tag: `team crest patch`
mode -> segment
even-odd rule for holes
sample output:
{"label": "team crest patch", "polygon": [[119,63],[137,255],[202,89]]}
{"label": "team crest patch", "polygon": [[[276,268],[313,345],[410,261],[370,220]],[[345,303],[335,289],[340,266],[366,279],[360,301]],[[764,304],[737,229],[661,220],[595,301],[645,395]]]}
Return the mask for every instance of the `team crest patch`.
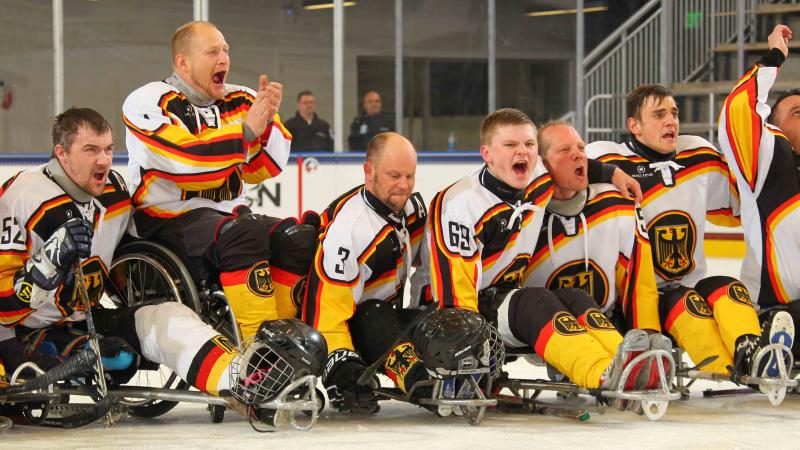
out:
{"label": "team crest patch", "polygon": [[602,330],[614,330],[615,328],[611,321],[602,313],[595,309],[589,309],[586,314],[586,323],[587,327],[591,329]]}
{"label": "team crest patch", "polygon": [[290,293],[293,304],[299,309],[301,308],[304,298],[306,290],[307,276],[304,276],[299,279],[292,285]]}
{"label": "team crest patch", "polygon": [[274,290],[269,263],[266,261],[261,261],[252,267],[249,271],[247,277],[247,285],[249,290],[256,295],[264,297],[268,297],[274,295]]}
{"label": "team crest patch", "polygon": [[749,292],[743,284],[739,282],[734,282],[729,285],[728,290],[728,296],[734,301],[741,304],[748,305],[752,305],[752,301],[750,297]]}
{"label": "team crest patch", "polygon": [[23,281],[20,286],[17,292],[17,296],[19,300],[25,303],[29,303],[32,295],[32,291],[33,287],[31,283]]}
{"label": "team crest patch", "polygon": [[553,328],[558,334],[566,336],[586,333],[586,331],[580,324],[574,316],[566,312],[558,312],[553,319]]}
{"label": "team crest patch", "polygon": [[223,350],[228,354],[232,353],[236,350],[236,346],[226,337],[221,335],[216,335],[211,340],[215,345]]}
{"label": "team crest patch", "polygon": [[593,261],[589,261],[588,269],[587,271],[584,260],[577,260],[565,264],[555,270],[546,283],[546,287],[551,290],[563,288],[574,288],[583,290],[593,297],[597,303],[601,306],[605,305],[609,293],[608,281],[604,273]]}
{"label": "team crest patch", "polygon": [[691,315],[700,318],[712,318],[712,312],[710,307],[706,300],[701,297],[696,291],[691,291],[684,297],[684,305],[687,312]]}
{"label": "team crest patch", "polygon": [[521,287],[521,282],[525,270],[529,261],[529,257],[525,256],[517,256],[505,269],[500,271],[499,275],[494,279],[491,285],[496,286],[500,286],[512,288],[517,288]]}
{"label": "team crest patch", "polygon": [[667,211],[656,217],[648,226],[648,233],[652,244],[655,269],[659,276],[667,280],[678,279],[690,273],[696,267],[693,258],[696,243],[696,228],[690,217],[685,213],[678,211]]}

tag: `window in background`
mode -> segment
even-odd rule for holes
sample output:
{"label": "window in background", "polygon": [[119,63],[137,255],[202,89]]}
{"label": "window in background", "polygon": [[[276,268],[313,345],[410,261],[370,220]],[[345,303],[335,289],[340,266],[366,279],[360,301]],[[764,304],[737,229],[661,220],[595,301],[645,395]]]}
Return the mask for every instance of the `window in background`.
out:
{"label": "window in background", "polygon": [[54,113],[53,51],[52,10],[51,2],[20,0],[0,0],[0,40],[3,44],[0,48],[0,81],[4,84],[0,89],[0,99],[2,103],[0,110],[0,153],[22,152],[29,153],[50,153],[52,146],[50,128]]}

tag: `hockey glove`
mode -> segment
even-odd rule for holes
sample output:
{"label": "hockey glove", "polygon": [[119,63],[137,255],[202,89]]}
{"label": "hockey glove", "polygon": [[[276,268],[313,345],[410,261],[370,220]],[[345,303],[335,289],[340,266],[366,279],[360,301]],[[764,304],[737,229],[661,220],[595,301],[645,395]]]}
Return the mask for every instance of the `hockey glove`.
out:
{"label": "hockey glove", "polygon": [[365,415],[378,413],[379,407],[377,399],[371,385],[363,386],[358,384],[357,380],[364,372],[367,366],[357,353],[349,350],[340,349],[331,353],[328,357],[326,368],[323,374],[323,385],[327,388],[330,401],[332,406],[340,411],[349,411],[355,414],[361,414]]}
{"label": "hockey glove", "polygon": [[31,309],[38,309],[47,299],[50,293],[58,287],[71,270],[74,263],[78,258],[88,258],[91,254],[91,242],[93,231],[90,224],[83,219],[73,218],[57,229],[37,252],[33,253],[24,267],[18,272],[15,282],[15,289],[17,296],[22,302],[29,303]]}

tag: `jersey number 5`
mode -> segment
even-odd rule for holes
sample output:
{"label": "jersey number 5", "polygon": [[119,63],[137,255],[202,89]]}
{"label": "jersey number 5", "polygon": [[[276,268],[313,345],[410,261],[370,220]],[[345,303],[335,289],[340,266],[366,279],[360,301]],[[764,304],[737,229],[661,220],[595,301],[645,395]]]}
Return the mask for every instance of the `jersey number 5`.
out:
{"label": "jersey number 5", "polygon": [[0,236],[0,244],[7,245],[12,242],[12,234],[13,236],[13,243],[20,245],[26,245],[21,239],[21,233],[20,233],[18,221],[16,217],[5,217],[2,222],[2,236]]}

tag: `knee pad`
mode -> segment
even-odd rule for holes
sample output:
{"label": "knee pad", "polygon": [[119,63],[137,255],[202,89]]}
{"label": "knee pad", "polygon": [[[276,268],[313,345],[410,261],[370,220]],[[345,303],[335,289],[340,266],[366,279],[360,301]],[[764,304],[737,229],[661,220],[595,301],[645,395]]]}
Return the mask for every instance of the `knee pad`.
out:
{"label": "knee pad", "polygon": [[576,288],[562,288],[551,291],[567,309],[570,312],[577,317],[582,315],[591,309],[598,310],[599,307],[594,299],[584,290]]}
{"label": "knee pad", "polygon": [[[293,217],[279,222],[270,230],[270,246],[271,252],[270,263],[272,267],[272,276],[275,286],[279,312],[280,317],[296,317],[302,306],[308,274],[311,266],[318,242],[318,226],[313,223],[298,223]],[[310,220],[307,214],[304,220]]]}
{"label": "knee pad", "polygon": [[383,355],[400,336],[405,327],[405,322],[393,305],[379,300],[367,300],[358,306],[353,316],[347,323],[356,349],[361,356],[368,364],[373,362]]}
{"label": "knee pad", "polygon": [[726,288],[723,292],[734,302],[742,305],[753,306],[749,291],[740,281],[734,278],[725,276],[714,276],[703,279],[696,284],[695,290],[709,302],[713,306],[714,302],[719,295],[715,296],[713,294],[722,288]]}
{"label": "knee pad", "polygon": [[555,329],[564,331],[568,333],[586,333],[585,329],[578,323],[576,318],[567,309],[553,292],[543,288],[524,288],[514,293],[509,300],[508,309],[508,322],[509,328],[514,337],[528,345],[535,346],[538,336],[551,323]]}
{"label": "knee pad", "polygon": [[256,214],[246,213],[226,222],[219,228],[216,238],[216,250],[219,268],[223,272],[231,272],[245,269],[262,260],[267,259],[271,256],[269,233],[272,228],[282,220],[280,219]]}
{"label": "knee pad", "polygon": [[680,311],[684,309],[693,317],[704,319],[713,319],[713,315],[710,307],[707,302],[696,290],[683,286],[661,292],[659,296],[659,311],[663,329],[668,331],[671,326],[671,322]]}

